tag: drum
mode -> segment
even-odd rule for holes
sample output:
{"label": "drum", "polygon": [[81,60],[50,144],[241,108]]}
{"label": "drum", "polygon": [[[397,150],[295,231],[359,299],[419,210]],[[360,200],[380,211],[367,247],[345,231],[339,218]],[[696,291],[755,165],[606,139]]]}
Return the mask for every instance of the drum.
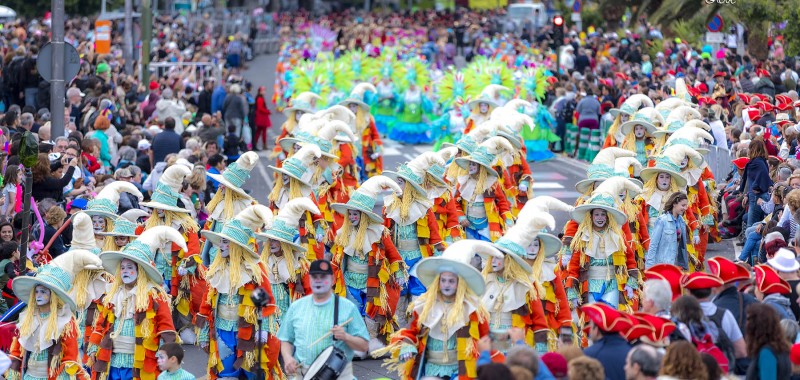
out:
{"label": "drum", "polygon": [[333,346],[327,348],[319,354],[310,367],[303,378],[303,380],[335,380],[341,375],[348,363],[345,353],[341,350]]}

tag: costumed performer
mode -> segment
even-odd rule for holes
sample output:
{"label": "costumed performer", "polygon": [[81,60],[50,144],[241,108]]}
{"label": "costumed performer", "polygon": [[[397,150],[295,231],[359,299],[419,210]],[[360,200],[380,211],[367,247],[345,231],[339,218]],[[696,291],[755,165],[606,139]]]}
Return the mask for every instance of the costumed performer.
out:
{"label": "costumed performer", "polygon": [[469,263],[475,254],[488,255],[497,250],[488,243],[472,240],[462,240],[452,244],[441,256],[424,258],[414,270],[428,290],[413,302],[413,318],[408,327],[400,330],[391,337],[389,346],[372,354],[378,356],[388,353],[392,356],[386,360],[389,369],[397,372],[401,379],[477,379],[478,340],[489,335],[489,314],[481,304],[481,297],[486,289],[482,274]]}
{"label": "costumed performer", "polygon": [[[433,212],[437,221],[440,236],[448,243],[465,238],[465,234],[458,220],[459,213],[453,195],[453,185],[445,178],[446,170],[445,166],[434,164],[427,168],[425,186],[428,190],[428,198],[433,200]],[[452,164],[451,160],[458,154],[458,148],[452,146],[443,148],[435,153],[446,163]]]}
{"label": "costumed performer", "polygon": [[423,114],[432,112],[432,103],[425,93],[424,89],[428,84],[429,79],[426,65],[417,59],[413,59],[401,70],[396,73],[402,75],[401,86],[403,93],[397,100],[397,105],[394,114],[398,116],[393,120],[389,128],[388,137],[393,140],[408,144],[425,144],[433,142],[433,136],[427,117]]}
{"label": "costumed performer", "polygon": [[513,222],[513,217],[508,201],[498,181],[497,172],[493,169],[493,164],[500,154],[514,154],[514,149],[510,142],[503,137],[495,136],[488,139],[479,145],[471,155],[454,159],[456,164],[467,170],[467,175],[459,176],[454,197],[460,213],[459,222],[465,229],[467,238],[487,241],[496,241]]}
{"label": "costumed performer", "polygon": [[254,233],[265,224],[270,225],[273,219],[272,211],[263,205],[251,205],[225,225],[221,232],[203,231],[204,237],[219,248],[219,253],[207,271],[208,289],[196,321],[200,331],[198,340],[202,348],[209,352],[208,379],[229,378],[254,378],[257,361],[257,341],[263,342],[260,367],[269,379],[279,379],[284,377],[278,361],[280,343],[274,334],[277,330],[276,315],[277,309],[274,304],[257,309],[250,297],[254,290],[261,288],[266,292],[266,300],[274,300],[266,268],[260,260],[260,256],[254,249]]}
{"label": "costumed performer", "polygon": [[466,119],[466,127],[463,133],[466,134],[489,119],[493,109],[501,106],[504,102],[501,98],[500,92],[511,92],[511,89],[501,85],[491,84],[483,88],[479,96],[475,99],[469,101],[467,105],[470,111]]}
{"label": "costumed performer", "polygon": [[283,160],[290,154],[280,148],[279,142],[281,139],[292,136],[295,128],[304,114],[310,114],[316,112],[316,102],[322,99],[320,96],[312,92],[302,92],[290,100],[291,105],[283,110],[286,120],[281,127],[281,132],[275,141],[275,147],[270,157],[275,159],[279,162]]}
{"label": "costumed performer", "polygon": [[[241,155],[220,174],[208,173],[208,177],[219,184],[218,189],[206,206],[208,217],[203,229],[217,232],[221,231],[224,224],[248,206],[254,204],[254,199],[241,188],[250,177],[250,173],[260,159],[256,152],[246,152]],[[204,265],[209,265],[213,260],[216,254],[216,248],[206,244],[203,248],[201,256]]]}
{"label": "costumed performer", "polygon": [[361,173],[360,177],[366,179],[382,173],[383,169],[383,144],[375,124],[375,120],[370,113],[370,107],[366,102],[366,92],[377,93],[377,89],[371,83],[359,83],[353,89],[348,98],[339,103],[347,107],[356,116],[355,127],[355,133],[360,139],[360,146],[356,146],[360,160],[357,158],[358,165]]}
{"label": "costumed performer", "polygon": [[143,196],[133,183],[122,181],[115,181],[105,186],[96,197],[88,202],[87,207],[83,212],[91,216],[97,248],[104,249],[106,237],[99,233],[112,231],[114,227],[114,222],[117,218],[120,195],[124,192],[129,193],[137,197],[139,201],[143,201]]}
{"label": "costumed performer", "polygon": [[17,276],[12,283],[12,289],[17,297],[27,303],[28,307],[21,312],[17,326],[19,335],[13,340],[9,354],[11,361],[11,367],[5,375],[6,380],[59,380],[72,379],[89,380],[89,374],[83,369],[78,338],[82,333],[79,329],[74,313],[79,311],[73,298],[68,293],[77,275],[84,270],[90,271],[102,269],[102,262],[94,253],[84,250],[73,250],[74,254],[67,255],[70,260],[54,260],[40,267],[35,276]]}
{"label": "costumed performer", "polygon": [[643,107],[654,107],[653,101],[645,95],[641,94],[634,94],[623,102],[619,109],[615,108],[610,109],[609,111],[614,117],[614,121],[608,131],[604,143],[603,148],[614,147],[619,147],[622,143],[624,141],[625,135],[620,132],[619,129],[622,124],[630,119],[636,111]]}
{"label": "costumed performer", "polygon": [[126,245],[135,239],[143,229],[143,225],[139,224],[138,219],[149,217],[150,214],[143,210],[139,209],[131,209],[118,216],[115,221],[113,230],[109,232],[100,232],[99,235],[105,236],[105,241],[103,251],[119,251]]}
{"label": "costumed performer", "polygon": [[155,252],[171,242],[186,250],[186,244],[182,235],[172,227],[158,226],[146,230],[135,240],[124,247],[122,251],[107,251],[100,254],[105,270],[116,275],[105,296],[102,310],[97,317],[90,340],[89,353],[94,360],[92,367],[93,379],[123,380],[128,379],[156,380],[160,372],[157,364],[156,353],[160,344],[175,342],[177,335],[173,322],[170,304],[170,297],[163,287],[163,279],[160,271],[156,267],[154,261]]}
{"label": "costumed performer", "polygon": [[369,352],[382,348],[390,335],[394,333],[397,325],[395,314],[401,291],[408,281],[408,275],[404,261],[391,239],[390,231],[385,227],[383,217],[373,211],[379,193],[385,188],[401,194],[402,189],[391,179],[382,175],[378,175],[368,179],[352,194],[348,202],[331,204],[333,209],[345,217],[343,224],[337,232],[332,250],[332,263],[335,275],[335,293],[348,298],[358,309],[364,319],[370,337]]}
{"label": "costumed performer", "polygon": [[655,108],[649,107],[645,107],[636,112],[631,119],[623,123],[619,128],[619,132],[624,137],[621,148],[634,152],[638,161],[642,166],[647,167],[650,157],[653,153],[654,142],[653,141],[653,133],[664,125],[664,121],[660,114]]}
{"label": "costumed performer", "polygon": [[600,184],[587,201],[574,209],[571,214],[572,219],[580,223],[569,248],[572,252],[567,271],[566,287],[569,300],[576,306],[589,303],[602,302],[621,310],[628,310],[628,305],[634,301],[635,291],[638,287],[638,271],[634,252],[626,242],[621,226],[627,224],[627,218],[620,209],[620,194],[626,191],[638,194],[640,190],[636,184],[626,178],[612,177]]}

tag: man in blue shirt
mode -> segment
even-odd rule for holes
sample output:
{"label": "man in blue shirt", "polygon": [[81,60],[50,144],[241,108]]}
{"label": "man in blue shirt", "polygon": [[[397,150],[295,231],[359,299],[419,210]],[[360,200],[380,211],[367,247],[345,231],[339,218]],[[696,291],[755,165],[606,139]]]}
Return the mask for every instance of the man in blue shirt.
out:
{"label": "man in blue shirt", "polygon": [[211,113],[215,114],[218,112],[222,112],[223,104],[227,94],[225,86],[223,84],[219,84],[213,91],[211,97]]}
{"label": "man in blue shirt", "polygon": [[338,297],[338,321],[334,321],[333,273],[331,262],[325,260],[318,260],[311,263],[309,271],[312,294],[293,302],[282,319],[277,335],[281,342],[281,353],[284,363],[284,369],[287,375],[294,375],[298,373],[305,375],[314,361],[324,350],[333,345],[344,352],[348,363],[338,378],[344,380],[354,379],[351,362],[355,351],[367,352],[369,348],[369,335],[364,322],[356,306],[346,298]]}

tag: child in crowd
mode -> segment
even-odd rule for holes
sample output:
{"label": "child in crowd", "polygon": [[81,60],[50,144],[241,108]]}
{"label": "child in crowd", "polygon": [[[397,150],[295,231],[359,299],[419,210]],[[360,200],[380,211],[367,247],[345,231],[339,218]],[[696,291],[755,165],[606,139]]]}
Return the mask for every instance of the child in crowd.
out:
{"label": "child in crowd", "polygon": [[182,362],[184,355],[184,351],[180,344],[176,343],[164,343],[159,349],[156,355],[157,363],[161,372],[157,379],[160,380],[195,380],[196,377],[181,367]]}
{"label": "child in crowd", "polygon": [[247,146],[242,140],[236,133],[236,126],[230,125],[228,128],[228,133],[224,140],[224,144],[223,148],[225,156],[227,156],[229,162],[233,162],[240,156],[242,151],[247,151]]}

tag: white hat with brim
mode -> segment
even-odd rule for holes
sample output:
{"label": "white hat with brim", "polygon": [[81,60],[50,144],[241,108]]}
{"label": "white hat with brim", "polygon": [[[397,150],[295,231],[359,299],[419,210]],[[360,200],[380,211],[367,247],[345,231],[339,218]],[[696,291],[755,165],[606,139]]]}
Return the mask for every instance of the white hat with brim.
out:
{"label": "white hat with brim", "polygon": [[430,287],[438,275],[444,272],[454,273],[459,277],[459,281],[465,281],[468,287],[478,296],[482,296],[485,291],[485,281],[482,274],[474,267],[470,263],[473,256],[477,253],[484,258],[491,256],[499,257],[500,253],[497,249],[488,242],[473,240],[461,240],[453,243],[440,256],[423,258],[413,269],[411,275],[416,276],[426,287]]}
{"label": "white hat with brim", "polygon": [[795,256],[793,252],[785,248],[780,248],[773,258],[768,260],[767,264],[774,269],[779,272],[795,272],[800,268],[800,264]]}
{"label": "white hat with brim", "polygon": [[155,266],[154,262],[150,258],[152,254],[148,245],[138,240],[137,239],[125,246],[122,251],[110,251],[102,252],[99,256],[103,263],[105,270],[110,273],[117,273],[120,262],[124,259],[131,260],[140,266],[144,270],[146,274],[154,283],[160,284],[164,281],[162,275]]}
{"label": "white hat with brim", "polygon": [[294,174],[286,170],[283,167],[279,168],[268,164],[268,168],[272,169],[274,171],[281,173],[281,174],[285,174],[299,181],[301,185],[305,186],[306,187],[312,187],[310,186],[312,185],[302,178],[300,178]]}
{"label": "white hat with brim", "polygon": [[227,188],[230,189],[248,199],[252,199],[252,197],[246,193],[242,187],[245,182],[250,178],[250,172],[258,162],[259,158],[257,153],[253,152],[245,152],[222,173],[218,174],[212,173],[207,173],[206,175]]}
{"label": "white hat with brim", "polygon": [[204,230],[200,232],[204,237],[214,245],[219,246],[222,239],[228,240],[230,243],[235,244],[243,249],[248,253],[254,256],[258,256],[252,247],[245,245],[229,236],[220,233],[207,230]]}
{"label": "white hat with brim", "polygon": [[27,302],[36,286],[41,285],[47,288],[64,302],[72,311],[76,311],[77,307],[75,302],[69,295],[68,291],[72,286],[73,276],[64,269],[54,265],[46,264],[40,268],[35,276],[19,276],[13,279],[12,284],[12,290],[17,297],[24,302]]}
{"label": "white hat with brim", "polygon": [[188,209],[182,208],[176,206],[172,206],[157,202],[141,202],[140,205],[151,209],[159,209],[165,211],[169,211],[183,213],[192,213]]}
{"label": "white hat with brim", "polygon": [[298,244],[293,241],[290,241],[276,235],[270,230],[263,232],[259,232],[255,233],[256,240],[264,242],[271,240],[279,241],[279,242],[288,244],[295,252],[305,252],[307,248]]}
{"label": "white hat with brim", "polygon": [[614,218],[619,225],[623,225],[627,220],[627,216],[616,207],[616,201],[614,197],[608,194],[601,193],[593,195],[586,203],[575,207],[571,214],[573,220],[579,223],[594,209],[601,209],[607,211],[608,215]]}
{"label": "white hat with brim", "polygon": [[499,107],[499,104],[494,100],[486,98],[480,98],[472,100],[468,103],[468,108],[472,109],[473,108],[479,106],[479,104],[484,103],[488,105],[489,107],[494,108]]}
{"label": "white hat with brim", "polygon": [[150,201],[146,202],[141,202],[140,205],[148,208],[183,213],[191,213],[188,209],[177,207],[177,203],[181,198],[179,191],[182,186],[184,179],[191,174],[191,169],[181,165],[172,165],[165,170],[155,188]]}
{"label": "white hat with brim", "polygon": [[641,125],[646,129],[646,133],[652,135],[658,128],[650,122],[644,120],[636,119],[632,119],[623,123],[620,127],[620,133],[624,135],[628,135],[633,130],[636,125]]}
{"label": "white hat with brim", "polygon": [[331,208],[336,212],[346,217],[349,210],[358,211],[363,212],[367,216],[375,223],[384,223],[384,218],[372,211],[368,211],[364,209],[359,208],[353,205],[348,203],[335,203],[331,204]]}

